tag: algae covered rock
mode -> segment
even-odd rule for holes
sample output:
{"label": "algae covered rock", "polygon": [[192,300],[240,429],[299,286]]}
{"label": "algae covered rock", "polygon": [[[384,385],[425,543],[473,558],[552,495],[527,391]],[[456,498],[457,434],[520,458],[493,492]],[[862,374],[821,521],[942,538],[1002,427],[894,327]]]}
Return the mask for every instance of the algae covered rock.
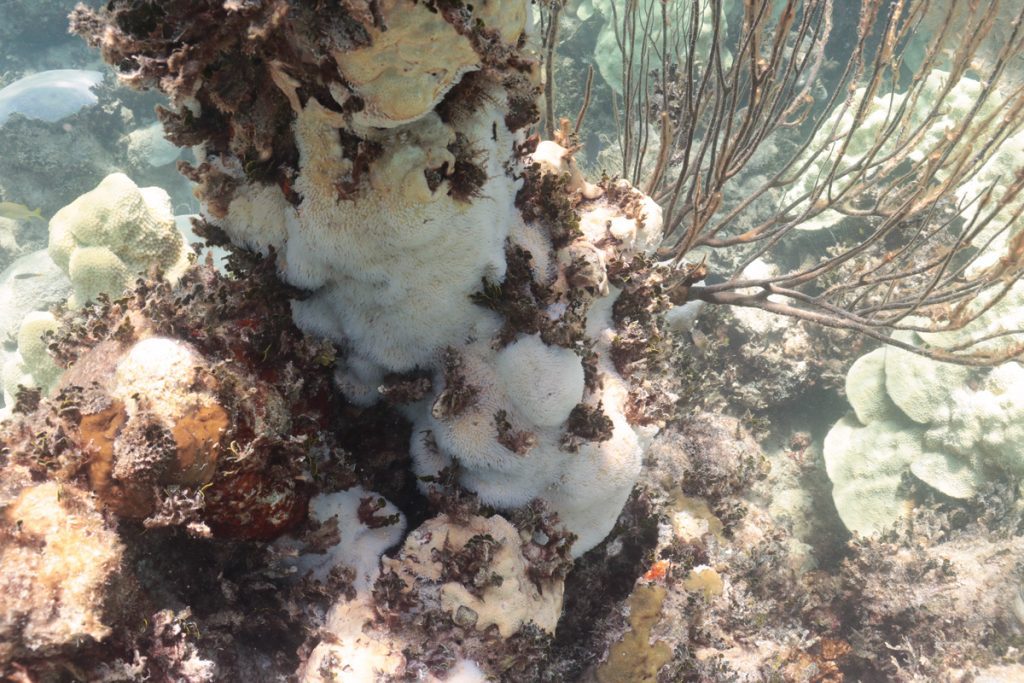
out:
{"label": "algae covered rock", "polygon": [[472,517],[460,523],[443,515],[428,521],[409,535],[397,559],[384,559],[385,570],[395,572],[411,590],[415,589],[428,608],[445,612],[458,624],[483,631],[494,624],[502,638],[510,637],[530,621],[552,635],[561,612],[563,587],[561,580],[534,581],[530,576],[528,558],[522,553],[519,531],[503,517]]}
{"label": "algae covered rock", "polygon": [[45,655],[73,649],[85,643],[104,639],[112,632],[104,617],[104,608],[112,575],[119,569],[123,547],[114,529],[108,526],[91,496],[74,485],[55,481],[31,484],[12,467],[2,473],[7,480],[0,498],[0,519],[9,532],[0,535],[0,589],[4,597],[0,604],[0,666],[6,665],[12,657]]}

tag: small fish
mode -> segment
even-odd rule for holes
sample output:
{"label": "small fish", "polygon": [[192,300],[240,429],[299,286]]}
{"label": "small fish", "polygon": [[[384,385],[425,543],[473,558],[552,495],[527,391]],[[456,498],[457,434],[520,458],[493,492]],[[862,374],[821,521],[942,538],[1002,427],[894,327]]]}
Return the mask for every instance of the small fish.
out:
{"label": "small fish", "polygon": [[693,327],[690,331],[691,339],[695,348],[701,353],[706,352],[710,345],[710,341],[707,336],[699,330]]}
{"label": "small fish", "polygon": [[22,280],[41,276],[41,273],[22,272],[17,274],[13,276],[15,280]]}
{"label": "small fish", "polygon": [[46,220],[41,214],[40,209],[31,210],[26,206],[21,204],[10,202],[0,202],[0,217],[21,221],[31,219]]}

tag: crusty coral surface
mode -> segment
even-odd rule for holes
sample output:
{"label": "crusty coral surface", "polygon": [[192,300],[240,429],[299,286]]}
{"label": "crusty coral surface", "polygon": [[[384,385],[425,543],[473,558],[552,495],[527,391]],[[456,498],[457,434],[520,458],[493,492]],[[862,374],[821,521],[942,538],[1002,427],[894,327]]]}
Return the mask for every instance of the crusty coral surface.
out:
{"label": "crusty coral surface", "polygon": [[[402,410],[413,425],[412,453],[418,477],[437,477],[443,469],[456,466],[461,482],[488,504],[509,510],[542,498],[577,537],[575,553],[587,551],[609,532],[639,472],[643,448],[659,421],[634,391],[628,376],[658,344],[658,305],[647,305],[642,294],[620,296],[655,270],[649,256],[661,238],[661,210],[655,202],[623,181],[585,182],[567,148],[525,136],[525,128],[536,120],[539,78],[528,3],[344,3],[330,9],[313,2],[199,3],[170,2],[153,15],[146,4],[124,0],[96,13],[79,7],[72,26],[102,50],[127,85],[158,88],[170,96],[170,108],[161,113],[170,140],[198,149],[197,165],[181,164],[186,175],[197,182],[204,215],[235,243],[274,257],[282,280],[307,292],[291,304],[298,327],[340,346],[336,380],[348,399],[365,407],[400,394],[386,391],[389,377],[415,376],[430,382]],[[184,45],[168,39],[171,34],[191,36]]]}
{"label": "crusty coral surface", "polygon": [[[281,286],[265,264],[235,259],[232,280],[208,266],[191,268],[174,288],[167,281],[150,282],[128,297],[108,300],[60,316],[58,334],[47,341],[51,361],[68,368],[49,398],[32,389],[19,391],[11,418],[0,424],[3,495],[2,577],[11,587],[3,618],[5,648],[0,656],[3,676],[27,671],[44,677],[69,668],[86,680],[123,680],[167,676],[180,680],[236,680],[274,657],[281,672],[294,672],[305,633],[299,623],[320,618],[333,598],[324,593],[328,578],[295,573],[286,560],[288,546],[275,551],[266,542],[290,531],[299,535],[299,549],[322,546],[331,536],[307,510],[311,494],[349,488],[358,482],[339,443],[346,435],[328,428],[327,415],[335,404],[328,367],[333,350],[306,338],[293,327],[286,298],[270,295]],[[254,643],[272,634],[273,652]],[[243,613],[261,603],[265,618]],[[385,469],[376,471],[380,484],[390,481]]]}
{"label": "crusty coral surface", "polygon": [[0,588],[4,596],[0,617],[0,670],[14,658],[51,656],[74,648],[82,641],[100,641],[112,632],[104,608],[112,578],[121,568],[123,545],[85,490],[71,484],[53,481],[33,483],[26,468],[8,465],[3,468],[2,512],[4,529],[0,542]]}

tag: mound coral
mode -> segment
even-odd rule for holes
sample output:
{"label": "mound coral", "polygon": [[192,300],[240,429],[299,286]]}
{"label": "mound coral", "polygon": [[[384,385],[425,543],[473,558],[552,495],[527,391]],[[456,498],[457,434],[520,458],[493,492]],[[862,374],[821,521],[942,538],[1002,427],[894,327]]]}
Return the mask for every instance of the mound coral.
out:
{"label": "mound coral", "polygon": [[140,275],[144,274],[151,268],[157,268],[170,280],[178,279],[187,265],[191,251],[175,226],[169,197],[165,191],[157,187],[139,188],[124,174],[116,173],[106,177],[95,189],[81,196],[55,214],[50,221],[49,253],[54,262],[68,275],[75,287],[68,304],[74,309],[96,299],[99,294],[119,295]]}
{"label": "mound coral", "polygon": [[[660,208],[623,181],[592,185],[583,180],[567,148],[526,139],[522,130],[537,117],[538,74],[532,51],[528,3],[464,5],[377,3],[362,11],[346,4],[329,11],[274,3],[218,9],[199,19],[186,2],[169,3],[162,20],[176,32],[209,20],[225,23],[208,39],[225,58],[210,62],[182,60],[173,42],[129,32],[141,10],[134,2],[115,2],[100,16],[79,8],[73,22],[116,64],[143,48],[153,56],[120,74],[131,85],[160,88],[171,96],[172,109],[161,114],[172,142],[202,146],[198,166],[182,166],[198,185],[206,219],[235,243],[275,256],[282,279],[309,292],[291,305],[297,325],[340,346],[337,382],[349,400],[365,407],[401,396],[404,413],[413,424],[412,456],[424,486],[450,467],[483,502],[509,510],[543,498],[578,537],[575,553],[593,547],[609,531],[639,472],[644,440],[651,433],[622,372],[654,343],[645,330],[660,324],[639,298],[624,300],[619,292],[646,278],[661,231]],[[396,389],[412,381],[420,388],[414,395]],[[253,27],[242,46],[240,27]]]}
{"label": "mound coral", "polygon": [[[865,534],[881,531],[907,512],[912,498],[903,478],[908,474],[941,493],[956,499],[972,499],[986,482],[1008,477],[1017,481],[1024,473],[1024,438],[1018,426],[1024,416],[1024,367],[1011,361],[984,372],[927,359],[896,347],[876,348],[853,363],[846,377],[846,394],[854,412],[838,421],[824,440],[824,457],[837,509],[848,529]],[[944,335],[903,333],[902,339],[913,344],[951,344],[970,337],[995,334],[1013,324],[1021,312],[1021,289],[1017,287],[966,329]],[[998,336],[983,343],[989,346],[1009,343]]]}
{"label": "mound coral", "polygon": [[2,368],[2,384],[4,405],[13,405],[20,387],[38,388],[44,392],[48,391],[59,377],[61,370],[54,362],[48,353],[46,335],[57,332],[58,323],[55,317],[47,312],[31,312],[23,319],[17,334],[18,350],[6,358]]}

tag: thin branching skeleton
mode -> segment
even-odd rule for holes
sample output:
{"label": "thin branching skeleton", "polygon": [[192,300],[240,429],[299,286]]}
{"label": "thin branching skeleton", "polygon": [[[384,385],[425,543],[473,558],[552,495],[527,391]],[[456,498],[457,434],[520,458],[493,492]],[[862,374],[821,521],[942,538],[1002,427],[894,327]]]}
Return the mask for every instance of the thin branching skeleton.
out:
{"label": "thin branching skeleton", "polygon": [[[742,0],[724,7],[722,0],[623,0],[610,5],[622,62],[621,96],[615,107],[622,175],[652,195],[664,209],[667,235],[659,255],[685,274],[688,256],[701,252],[725,271],[723,281],[691,286],[687,297],[717,304],[753,307],[835,328],[843,328],[941,360],[974,365],[993,364],[1024,353],[1019,330],[1004,330],[942,348],[909,344],[894,331],[960,331],[1002,299],[1024,273],[1024,157],[1013,177],[1004,177],[968,197],[959,192],[1024,126],[1024,86],[1006,74],[1024,59],[1024,11],[999,2],[934,2],[930,0],[870,0],[838,6],[831,0]],[[774,254],[799,236],[799,226],[829,211],[871,227],[864,234],[776,276],[751,279],[742,274],[753,261]],[[737,193],[738,180],[765,143],[782,135],[794,142],[775,161],[772,174],[756,187]],[[958,82],[973,77],[982,86],[969,112],[935,140],[935,125]],[[846,63],[830,66],[826,50],[840,12],[860,11],[857,31]],[[909,74],[902,55],[912,36],[932,31],[920,61]],[[848,151],[869,118],[880,133],[856,156]],[[776,202],[772,214],[749,224],[750,207],[765,201]],[[949,73],[938,87],[928,77],[936,68]],[[717,250],[732,252],[732,261],[714,258]],[[1000,258],[985,257],[1000,248]]]}

